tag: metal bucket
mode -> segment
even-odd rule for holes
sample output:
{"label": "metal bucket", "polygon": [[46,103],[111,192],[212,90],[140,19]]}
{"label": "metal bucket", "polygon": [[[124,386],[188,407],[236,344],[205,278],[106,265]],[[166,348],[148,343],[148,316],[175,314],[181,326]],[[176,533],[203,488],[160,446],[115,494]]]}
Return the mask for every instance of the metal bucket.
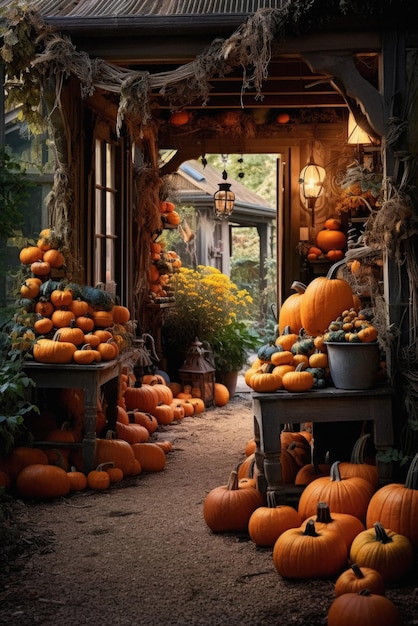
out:
{"label": "metal bucket", "polygon": [[377,343],[325,342],[327,349],[330,373],[334,386],[339,389],[354,390],[359,389],[370,389],[375,383],[380,361],[379,347]]}

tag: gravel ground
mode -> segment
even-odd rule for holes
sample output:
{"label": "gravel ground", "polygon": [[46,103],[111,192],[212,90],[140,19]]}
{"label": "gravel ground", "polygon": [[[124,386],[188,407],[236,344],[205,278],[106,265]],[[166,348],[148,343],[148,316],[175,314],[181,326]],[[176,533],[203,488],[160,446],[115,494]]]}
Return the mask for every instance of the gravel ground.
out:
{"label": "gravel ground", "polygon": [[[230,472],[244,457],[245,444],[254,435],[250,394],[239,391],[226,407],[206,410],[201,416],[188,418],[164,428],[157,437],[173,441],[173,450],[168,454],[166,468],[162,473],[144,474],[101,493],[83,492],[64,499],[41,503],[29,502],[19,505],[18,524],[28,549],[12,566],[8,574],[0,574],[0,624],[19,626],[47,625],[76,626],[239,626],[245,623],[255,626],[326,626],[327,611],[333,599],[333,580],[293,582],[282,579],[274,568],[271,549],[258,549],[247,535],[213,534],[205,524],[202,512],[203,499],[212,488],[226,483]],[[387,596],[397,604],[402,614],[404,626],[418,625],[418,576],[416,571],[401,587],[388,589]]]}

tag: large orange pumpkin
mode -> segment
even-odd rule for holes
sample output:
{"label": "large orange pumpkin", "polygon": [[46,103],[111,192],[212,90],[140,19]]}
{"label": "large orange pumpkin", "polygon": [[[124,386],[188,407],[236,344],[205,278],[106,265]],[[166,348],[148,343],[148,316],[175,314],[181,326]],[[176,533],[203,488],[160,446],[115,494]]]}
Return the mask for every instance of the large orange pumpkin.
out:
{"label": "large orange pumpkin", "polygon": [[353,305],[353,292],[348,282],[342,279],[321,276],[316,278],[308,285],[304,294],[301,299],[301,305],[300,309],[301,323],[307,334],[314,336],[322,334],[333,320],[337,318],[345,309],[350,309]]}

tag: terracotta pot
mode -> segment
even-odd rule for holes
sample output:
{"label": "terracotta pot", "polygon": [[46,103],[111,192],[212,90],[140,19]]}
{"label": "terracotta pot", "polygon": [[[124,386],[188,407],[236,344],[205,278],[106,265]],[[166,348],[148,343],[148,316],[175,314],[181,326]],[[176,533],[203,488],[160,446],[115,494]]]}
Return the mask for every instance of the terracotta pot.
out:
{"label": "terracotta pot", "polygon": [[239,372],[234,370],[233,372],[223,373],[216,373],[216,382],[221,383],[227,387],[231,398],[235,396],[237,383]]}

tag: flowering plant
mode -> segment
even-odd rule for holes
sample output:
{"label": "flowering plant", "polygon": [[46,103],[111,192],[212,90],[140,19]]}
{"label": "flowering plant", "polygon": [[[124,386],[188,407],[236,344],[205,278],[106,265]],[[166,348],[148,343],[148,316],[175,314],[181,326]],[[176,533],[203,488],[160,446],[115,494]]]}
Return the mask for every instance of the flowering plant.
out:
{"label": "flowering plant", "polygon": [[[217,269],[209,266],[199,266],[195,269],[181,268],[172,278],[170,284],[175,296],[175,307],[169,310],[163,329],[165,348],[169,355],[176,352],[183,361],[188,348],[197,336],[201,342],[207,342],[214,352],[215,368],[224,370],[229,357],[235,369],[239,369],[246,363],[246,349],[253,340],[251,331],[245,320],[249,313],[249,306],[253,300],[247,290],[241,290],[224,274]],[[230,353],[228,358],[228,345],[230,345]],[[219,357],[222,345],[222,359]]]}

